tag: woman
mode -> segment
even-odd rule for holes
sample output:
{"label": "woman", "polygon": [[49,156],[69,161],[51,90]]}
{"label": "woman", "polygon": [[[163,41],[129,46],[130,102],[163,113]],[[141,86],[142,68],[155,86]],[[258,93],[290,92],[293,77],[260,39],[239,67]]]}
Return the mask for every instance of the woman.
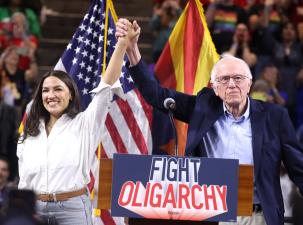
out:
{"label": "woman", "polygon": [[91,207],[89,197],[85,186],[90,182],[89,169],[90,163],[98,144],[101,141],[103,126],[108,110],[108,108],[113,96],[111,86],[118,78],[121,72],[124,55],[129,42],[139,34],[139,31],[135,32],[132,28],[124,39],[119,38],[114,52],[102,80],[97,88],[92,91],[95,95],[92,101],[88,107],[83,113],[79,111],[80,102],[76,86],[68,74],[60,71],[51,71],[44,76],[38,86],[25,127],[24,133],[20,138],[18,145],[17,154],[19,158],[19,172],[20,178],[19,189],[32,189],[37,193],[38,203],[38,213],[47,218],[48,221],[54,220],[61,225],[74,224],[91,224]]}
{"label": "woman", "polygon": [[9,46],[2,54],[0,60],[0,75],[2,79],[2,86],[5,90],[9,90],[12,95],[12,103],[16,108],[18,112],[18,118],[21,118],[22,113],[25,106],[28,101],[29,101],[31,93],[31,87],[34,83],[37,76],[38,69],[37,68],[37,64],[34,62],[31,63],[29,69],[25,70],[20,69],[18,66],[20,58],[17,52],[18,51],[17,47],[13,46]]}
{"label": "woman", "polygon": [[269,87],[270,88],[268,93],[272,98],[272,102],[276,104],[278,104],[282,106],[285,106],[287,101],[288,96],[286,92],[280,89],[280,75],[278,70],[276,66],[272,64],[269,64],[265,66],[262,72],[260,77],[268,83]]}

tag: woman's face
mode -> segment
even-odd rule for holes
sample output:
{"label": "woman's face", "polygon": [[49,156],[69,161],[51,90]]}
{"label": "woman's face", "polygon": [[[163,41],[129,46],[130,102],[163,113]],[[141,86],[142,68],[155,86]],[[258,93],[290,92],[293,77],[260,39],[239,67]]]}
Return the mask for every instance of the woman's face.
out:
{"label": "woman's face", "polygon": [[4,60],[5,63],[14,65],[18,65],[19,63],[19,56],[17,52],[17,49],[11,49],[7,54]]}
{"label": "woman's face", "polygon": [[267,67],[264,71],[264,72],[263,76],[265,80],[272,84],[277,84],[278,78],[278,71],[276,67]]}
{"label": "woman's face", "polygon": [[289,23],[283,28],[282,33],[283,40],[288,41],[290,41],[295,40],[296,36],[296,33],[293,25]]}
{"label": "woman's face", "polygon": [[44,81],[42,87],[42,98],[43,104],[45,108],[50,114],[53,118],[54,117],[58,119],[61,116],[68,106],[71,99],[71,93],[69,89],[65,83],[58,78],[53,76],[48,76]]}

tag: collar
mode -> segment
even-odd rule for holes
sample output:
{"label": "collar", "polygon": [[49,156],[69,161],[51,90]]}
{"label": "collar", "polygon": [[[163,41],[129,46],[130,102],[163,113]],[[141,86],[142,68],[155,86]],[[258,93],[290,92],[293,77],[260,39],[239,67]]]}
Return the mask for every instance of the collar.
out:
{"label": "collar", "polygon": [[249,118],[250,114],[250,100],[248,96],[247,98],[247,107],[243,115],[242,115],[237,119],[236,120],[233,116],[228,110],[224,103],[223,101],[223,109],[225,117],[232,118],[237,121],[243,121]]}

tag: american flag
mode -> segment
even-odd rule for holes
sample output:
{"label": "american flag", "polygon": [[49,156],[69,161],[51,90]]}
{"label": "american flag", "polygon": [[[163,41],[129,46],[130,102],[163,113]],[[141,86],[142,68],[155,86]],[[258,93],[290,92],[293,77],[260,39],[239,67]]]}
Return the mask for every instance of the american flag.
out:
{"label": "american flag", "polygon": [[[124,224],[124,218],[111,218],[109,211],[102,210],[101,216],[97,204],[98,182],[93,182],[99,180],[98,174],[99,168],[99,157],[105,157],[112,158],[114,153],[150,154],[152,149],[151,126],[152,113],[151,108],[143,99],[136,89],[128,71],[125,67],[128,58],[125,58],[120,79],[121,86],[126,96],[126,101],[117,96],[113,99],[110,111],[105,122],[105,137],[102,141],[102,147],[96,151],[96,158],[92,164],[91,174],[92,180],[91,184],[89,185],[92,195],[94,207],[94,224]],[[63,70],[70,74],[77,83],[81,96],[83,110],[90,102],[92,97],[89,91],[96,87],[100,81],[102,72],[104,71],[115,47],[116,40],[114,35],[115,33],[115,22],[117,19],[111,0],[94,0],[91,5],[87,13],[84,17],[59,61],[55,67],[56,70]]]}

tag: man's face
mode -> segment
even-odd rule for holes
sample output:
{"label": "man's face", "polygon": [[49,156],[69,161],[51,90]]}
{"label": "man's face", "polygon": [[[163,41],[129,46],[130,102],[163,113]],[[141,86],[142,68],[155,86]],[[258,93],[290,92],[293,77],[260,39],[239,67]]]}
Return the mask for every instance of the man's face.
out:
{"label": "man's face", "polygon": [[218,96],[222,99],[224,103],[230,107],[238,107],[241,105],[245,105],[247,96],[250,90],[251,84],[251,79],[249,79],[243,64],[238,61],[234,59],[223,59],[217,70],[216,80],[213,84],[213,87],[216,94]]}
{"label": "man's face", "polygon": [[7,182],[9,174],[9,170],[7,162],[6,162],[2,160],[0,160],[0,185],[5,185]]}

